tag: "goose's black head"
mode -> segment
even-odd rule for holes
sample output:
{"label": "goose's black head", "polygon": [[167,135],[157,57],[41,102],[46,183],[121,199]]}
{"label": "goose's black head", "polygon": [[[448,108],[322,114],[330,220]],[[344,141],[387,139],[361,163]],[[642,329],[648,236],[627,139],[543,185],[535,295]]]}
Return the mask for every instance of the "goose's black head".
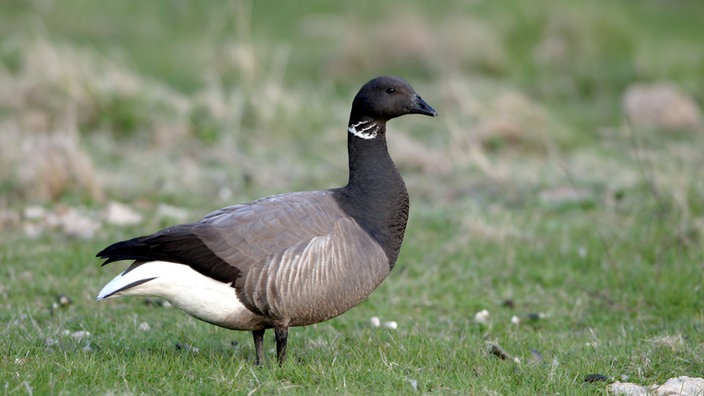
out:
{"label": "goose's black head", "polygon": [[362,134],[373,125],[382,124],[393,118],[408,114],[421,114],[431,116],[437,116],[437,112],[418,95],[409,83],[399,77],[391,76],[381,76],[371,80],[363,85],[353,101],[349,124],[350,132],[354,134],[356,130]]}

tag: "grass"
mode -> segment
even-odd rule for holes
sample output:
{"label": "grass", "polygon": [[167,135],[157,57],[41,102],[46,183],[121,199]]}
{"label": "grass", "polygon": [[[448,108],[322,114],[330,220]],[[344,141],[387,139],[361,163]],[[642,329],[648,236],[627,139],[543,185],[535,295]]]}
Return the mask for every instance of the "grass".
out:
{"label": "grass", "polygon": [[[647,130],[626,124],[620,106],[622,92],[633,82],[670,80],[702,104],[704,52],[698,40],[703,9],[695,2],[478,2],[451,2],[443,8],[421,2],[396,9],[389,2],[309,3],[237,2],[186,3],[165,1],[105,3],[72,0],[59,2],[8,2],[0,5],[0,271],[0,383],[6,394],[254,393],[604,394],[606,382],[584,383],[584,376],[596,373],[647,385],[681,375],[700,376],[704,369],[704,195],[701,127],[682,131]],[[403,74],[442,115],[437,119],[407,117],[390,123],[390,148],[410,188],[412,212],[399,263],[389,278],[360,306],[329,322],[291,330],[289,364],[254,367],[251,335],[219,329],[164,306],[135,298],[95,304],[95,292],[123,266],[116,263],[102,269],[93,254],[113,241],[153,231],[177,221],[158,212],[162,202],[185,208],[191,220],[221,206],[279,192],[340,185],[346,177],[343,127],[354,91],[372,75]],[[77,239],[52,226],[31,238],[25,208],[39,204],[56,214],[73,207],[103,226],[89,239]],[[124,201],[145,217],[141,223],[123,227],[107,224],[101,212],[106,201]],[[396,330],[372,327],[372,316],[399,323]],[[499,359],[488,351],[494,343],[520,362]],[[488,324],[476,323],[474,315],[485,308],[491,313]],[[267,358],[273,363],[273,341],[267,336]],[[72,303],[62,306],[57,296],[69,296]]]}

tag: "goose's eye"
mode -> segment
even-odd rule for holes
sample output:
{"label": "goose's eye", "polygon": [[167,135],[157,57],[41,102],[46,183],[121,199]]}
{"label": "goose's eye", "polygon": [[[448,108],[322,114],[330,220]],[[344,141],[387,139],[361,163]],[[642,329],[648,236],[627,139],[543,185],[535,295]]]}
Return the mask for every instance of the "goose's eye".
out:
{"label": "goose's eye", "polygon": [[391,87],[389,88],[388,89],[387,87],[386,92],[390,94],[395,92],[396,91],[395,88]]}

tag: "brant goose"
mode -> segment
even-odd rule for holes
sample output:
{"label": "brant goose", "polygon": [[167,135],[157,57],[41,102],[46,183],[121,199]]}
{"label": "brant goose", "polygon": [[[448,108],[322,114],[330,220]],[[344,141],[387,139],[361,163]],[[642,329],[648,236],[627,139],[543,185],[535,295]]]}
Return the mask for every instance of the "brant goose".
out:
{"label": "brant goose", "polygon": [[279,365],[285,361],[289,327],[314,324],[337,316],[362,302],[388,275],[397,260],[407,222],[409,203],[406,187],[387,150],[386,121],[407,114],[437,115],[436,111],[416,94],[410,84],[398,77],[383,76],[372,79],[363,86],[353,100],[348,127],[349,178],[347,186],[327,190],[288,193],[266,197],[249,203],[229,206],[209,214],[198,222],[173,226],[149,235],[115,243],[99,252],[96,256],[107,260],[102,265],[121,260],[134,260],[130,266],[106,285],[97,296],[97,300],[134,295],[161,297],[198,319],[229,329],[253,331],[257,365],[263,361],[263,337],[266,329],[273,328]]}

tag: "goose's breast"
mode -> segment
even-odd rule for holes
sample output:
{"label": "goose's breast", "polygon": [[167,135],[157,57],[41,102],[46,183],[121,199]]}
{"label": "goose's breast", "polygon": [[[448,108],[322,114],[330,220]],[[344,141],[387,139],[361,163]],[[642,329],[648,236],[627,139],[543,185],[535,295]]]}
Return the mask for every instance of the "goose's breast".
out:
{"label": "goose's breast", "polygon": [[245,293],[258,310],[265,315],[290,326],[298,326],[316,323],[332,318],[359,304],[378,286],[389,273],[388,258],[377,242],[371,237],[352,218],[343,218],[336,222],[330,233],[299,243],[272,256],[266,266],[248,271],[244,287]]}

